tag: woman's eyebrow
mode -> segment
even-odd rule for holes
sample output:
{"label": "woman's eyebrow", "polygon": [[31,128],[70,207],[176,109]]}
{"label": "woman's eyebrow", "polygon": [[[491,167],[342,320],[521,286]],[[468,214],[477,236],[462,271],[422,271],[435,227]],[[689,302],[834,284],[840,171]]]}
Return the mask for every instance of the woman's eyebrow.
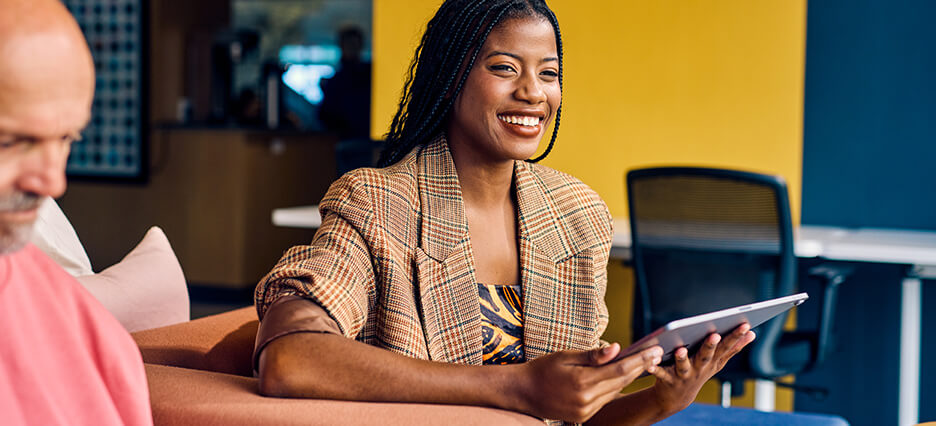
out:
{"label": "woman's eyebrow", "polygon": [[[518,55],[513,53],[501,51],[493,51],[484,58],[487,59],[495,56],[502,55],[507,56],[519,60],[523,59]],[[541,60],[541,62],[549,62],[558,61],[558,57],[546,57]]]}
{"label": "woman's eyebrow", "polygon": [[502,55],[510,57],[518,60],[522,60],[522,58],[518,55],[513,53],[501,51],[493,51],[485,57],[485,59],[500,55]]}

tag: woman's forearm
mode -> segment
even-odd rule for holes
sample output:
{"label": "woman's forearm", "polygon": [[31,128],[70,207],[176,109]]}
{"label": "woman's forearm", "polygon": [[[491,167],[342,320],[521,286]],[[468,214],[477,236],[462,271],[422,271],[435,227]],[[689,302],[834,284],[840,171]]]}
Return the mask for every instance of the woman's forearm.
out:
{"label": "woman's forearm", "polygon": [[337,335],[322,333],[296,333],[279,338],[270,343],[260,355],[259,364],[260,393],[268,396],[370,401],[415,402],[490,406],[526,412],[522,404],[521,365],[503,366],[469,366],[414,359]]}
{"label": "woman's forearm", "polygon": [[627,394],[607,404],[592,417],[586,424],[590,426],[597,425],[649,425],[660,421],[673,414],[663,408],[654,394],[655,388],[651,387],[637,392]]}
{"label": "woman's forearm", "polygon": [[497,366],[472,366],[435,362],[411,358],[334,334],[316,333],[295,333],[275,339],[264,348],[259,360],[260,392],[266,396],[297,397],[365,401],[433,403],[487,406],[517,411],[545,418],[584,422],[601,410],[610,400],[614,409],[609,415],[620,413],[647,423],[662,418],[660,413],[651,409],[657,401],[652,395],[639,395],[629,398],[619,398],[619,392],[643,372],[659,363],[662,350],[656,346],[614,361],[620,350],[619,344],[587,351],[570,350],[557,352],[520,364]]}

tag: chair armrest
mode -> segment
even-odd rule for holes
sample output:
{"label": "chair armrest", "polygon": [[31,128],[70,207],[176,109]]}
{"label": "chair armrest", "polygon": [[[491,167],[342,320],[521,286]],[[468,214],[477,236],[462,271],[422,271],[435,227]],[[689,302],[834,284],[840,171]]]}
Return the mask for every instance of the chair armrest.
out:
{"label": "chair armrest", "polygon": [[839,286],[853,273],[854,268],[847,266],[833,266],[826,264],[821,264],[808,270],[808,276],[818,279],[822,283],[823,291],[821,302],[821,309],[815,347],[813,362],[805,369],[808,370],[824,361],[830,350],[831,336]]}
{"label": "chair armrest", "polygon": [[326,400],[271,398],[259,396],[257,379],[226,374],[166,366],[146,364],[146,369],[155,424],[240,425],[269,425],[408,424],[443,423],[447,425],[544,425],[541,420],[519,413],[484,407],[426,404],[361,402]]}
{"label": "chair armrest", "polygon": [[145,363],[181,367],[252,377],[253,369],[251,363],[253,348],[259,322],[253,306],[235,310],[179,324],[132,333],[134,339],[138,345]]}

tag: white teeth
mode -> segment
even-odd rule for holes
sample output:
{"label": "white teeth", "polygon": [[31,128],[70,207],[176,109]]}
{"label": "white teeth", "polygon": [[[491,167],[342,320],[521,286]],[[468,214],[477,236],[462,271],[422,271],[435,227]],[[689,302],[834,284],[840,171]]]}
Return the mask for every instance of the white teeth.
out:
{"label": "white teeth", "polygon": [[510,116],[498,115],[499,119],[508,123],[512,124],[532,127],[536,126],[541,122],[541,118],[537,117],[527,116]]}

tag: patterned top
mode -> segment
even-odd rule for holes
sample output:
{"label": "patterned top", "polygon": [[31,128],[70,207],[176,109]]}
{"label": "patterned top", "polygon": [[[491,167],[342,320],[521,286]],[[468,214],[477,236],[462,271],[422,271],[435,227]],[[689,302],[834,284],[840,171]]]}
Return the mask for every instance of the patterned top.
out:
{"label": "patterned top", "polygon": [[483,364],[510,364],[524,362],[522,302],[520,285],[489,285],[478,283],[481,312],[482,342],[483,343],[482,356]]}

